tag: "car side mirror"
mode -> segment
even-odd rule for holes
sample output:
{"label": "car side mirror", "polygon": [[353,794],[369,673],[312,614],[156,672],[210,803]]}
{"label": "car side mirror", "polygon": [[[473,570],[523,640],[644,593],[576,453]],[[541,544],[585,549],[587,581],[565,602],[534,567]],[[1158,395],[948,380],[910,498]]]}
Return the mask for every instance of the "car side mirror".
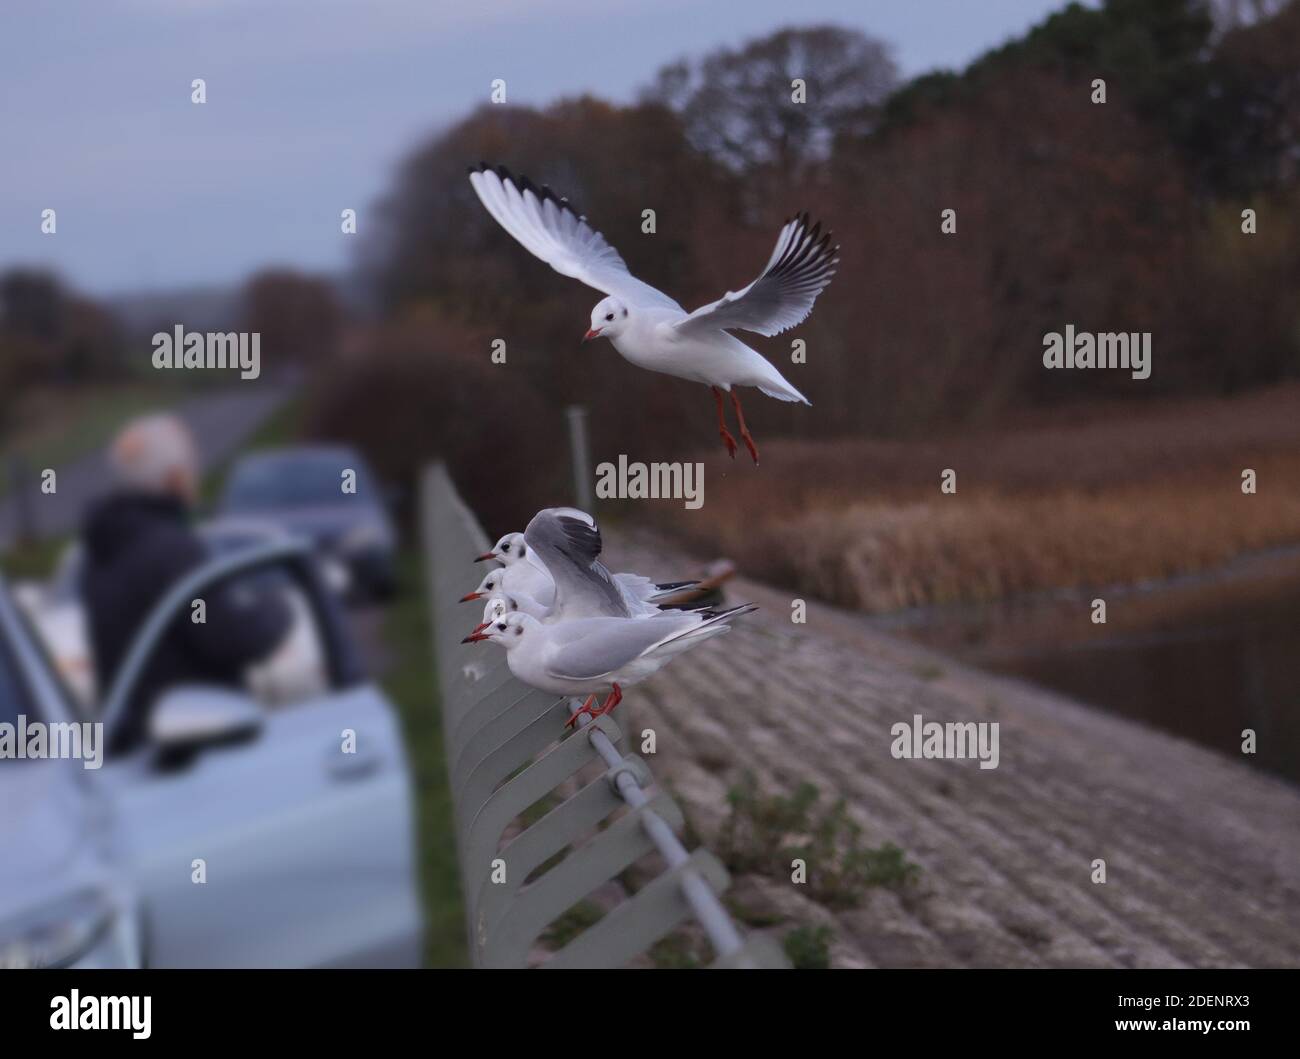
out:
{"label": "car side mirror", "polygon": [[248,696],[223,687],[210,685],[184,685],[164,692],[150,713],[149,732],[153,744],[168,753],[193,751],[203,747],[236,742],[252,737],[260,730],[263,720],[262,709]]}

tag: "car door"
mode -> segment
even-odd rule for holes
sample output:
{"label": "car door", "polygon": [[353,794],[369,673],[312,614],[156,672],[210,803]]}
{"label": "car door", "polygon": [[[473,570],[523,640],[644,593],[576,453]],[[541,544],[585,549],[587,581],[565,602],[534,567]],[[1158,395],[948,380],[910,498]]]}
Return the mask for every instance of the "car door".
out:
{"label": "car door", "polygon": [[[97,785],[96,752],[83,741],[83,758],[0,760],[0,967],[136,967],[140,961],[139,926],[135,900],[114,860],[116,832]],[[0,576],[0,725],[74,724],[78,722],[65,689],[59,683],[40,644],[21,615]]]}
{"label": "car door", "polygon": [[336,604],[315,575],[314,565],[298,545],[277,545],[214,560],[170,591],[140,632],[104,711],[110,726],[169,623],[190,608],[190,602],[233,578],[274,568],[286,571],[304,594],[330,670],[326,688],[308,700],[266,711],[260,729],[247,741],[201,749],[181,766],[163,767],[153,746],[106,765],[129,864],[144,907],[147,962],[153,966],[237,967],[412,964],[418,960],[421,922],[416,893],[412,793],[400,731],[390,704],[360,672]]}

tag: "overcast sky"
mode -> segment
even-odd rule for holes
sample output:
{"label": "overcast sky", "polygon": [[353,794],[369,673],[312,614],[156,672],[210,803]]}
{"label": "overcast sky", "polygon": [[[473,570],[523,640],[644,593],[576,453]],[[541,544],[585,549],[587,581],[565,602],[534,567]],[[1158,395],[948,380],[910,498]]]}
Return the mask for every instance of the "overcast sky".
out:
{"label": "overcast sky", "polygon": [[[1062,0],[473,0],[3,0],[0,4],[0,268],[19,262],[48,264],[74,284],[94,293],[236,281],[269,262],[333,271],[349,264],[352,245],[339,229],[339,210],[355,207],[364,226],[366,208],[386,188],[394,164],[417,142],[486,100],[494,77],[507,80],[509,103],[539,105],[584,92],[628,102],[665,61],[741,42],[789,24],[831,22],[866,31],[888,42],[905,77],[941,67],[956,68],[1065,5]],[[41,235],[39,218],[46,207],[57,210],[57,235]],[[208,102],[200,107],[190,102],[191,80],[205,78]]]}

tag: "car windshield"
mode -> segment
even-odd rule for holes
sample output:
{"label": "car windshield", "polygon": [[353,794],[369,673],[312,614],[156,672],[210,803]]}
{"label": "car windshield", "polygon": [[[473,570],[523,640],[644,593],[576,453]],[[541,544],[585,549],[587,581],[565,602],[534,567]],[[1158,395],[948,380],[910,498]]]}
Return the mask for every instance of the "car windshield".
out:
{"label": "car windshield", "polygon": [[357,493],[364,495],[367,478],[364,470],[345,454],[335,456],[316,455],[261,459],[243,464],[236,468],[224,495],[223,508],[227,511],[245,512],[309,506],[324,506],[344,503],[350,496],[342,491],[342,472],[347,468],[355,469],[357,477]]}

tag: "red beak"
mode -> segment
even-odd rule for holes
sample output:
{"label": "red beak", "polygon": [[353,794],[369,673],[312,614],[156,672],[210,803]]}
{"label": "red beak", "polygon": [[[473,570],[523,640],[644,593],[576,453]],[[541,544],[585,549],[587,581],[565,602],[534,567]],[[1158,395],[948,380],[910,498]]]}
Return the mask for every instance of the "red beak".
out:
{"label": "red beak", "polygon": [[584,343],[598,337],[601,333],[601,331],[597,329],[589,329],[584,335],[582,340]]}
{"label": "red beak", "polygon": [[478,556],[472,561],[476,562],[480,562],[496,558],[492,552],[488,552]]}
{"label": "red beak", "polygon": [[476,626],[467,637],[460,642],[467,643],[479,642],[488,639],[489,637],[482,635],[483,631],[491,625],[491,622],[483,622]]}
{"label": "red beak", "polygon": [[462,597],[458,602],[466,602],[475,600],[481,598],[482,593],[475,592],[471,592]]}

